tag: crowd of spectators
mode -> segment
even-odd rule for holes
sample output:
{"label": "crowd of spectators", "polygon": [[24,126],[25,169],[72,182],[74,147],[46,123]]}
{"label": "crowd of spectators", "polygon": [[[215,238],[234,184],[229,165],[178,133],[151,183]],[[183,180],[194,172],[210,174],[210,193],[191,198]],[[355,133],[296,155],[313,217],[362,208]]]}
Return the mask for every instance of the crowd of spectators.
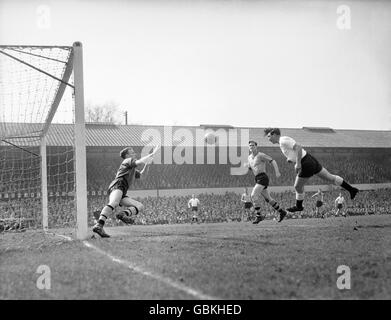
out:
{"label": "crowd of spectators", "polygon": [[[254,184],[254,178],[251,172],[241,175],[231,175],[232,166],[228,164],[151,164],[142,178],[132,185],[132,189],[143,190],[227,187],[239,187]],[[314,153],[321,163],[325,167],[331,172],[339,175],[352,184],[373,183],[384,183],[391,182],[391,159],[387,157],[364,157],[336,155],[331,156],[326,154],[320,155]],[[87,182],[88,190],[103,193],[115,176],[121,161],[121,159],[108,157],[98,161],[87,161]],[[8,177],[9,169],[3,176],[5,183],[0,185],[0,196],[11,193],[39,192],[41,184],[38,171],[31,173],[30,164],[25,168],[13,168],[14,175]],[[49,192],[62,194],[73,190],[75,179],[75,174],[69,162],[57,166],[51,166],[48,175],[48,188]],[[277,179],[274,174],[273,166],[267,165],[266,170],[272,186],[286,186],[293,185],[295,177],[293,165],[286,162],[284,156],[280,155],[273,158],[277,161],[282,176]],[[308,182],[313,185],[325,184],[320,178],[315,177]]]}
{"label": "crowd of spectators", "polygon": [[[247,221],[252,219],[253,215],[252,211],[245,211],[239,195],[232,192],[228,192],[222,195],[210,194],[199,194],[197,197],[201,203],[198,215],[201,222],[219,222],[240,221],[244,218]],[[182,223],[191,223],[192,213],[187,207],[187,203],[190,197],[178,196],[173,197],[157,198],[147,198],[142,200],[145,205],[145,211],[137,217],[136,223],[143,224]],[[355,201],[350,200],[348,194],[344,195],[347,202],[345,209],[348,215],[360,215],[377,213],[380,214],[391,214],[391,189],[380,189],[376,191],[362,191]],[[311,198],[311,193],[307,193],[304,211],[287,216],[290,218],[318,218],[315,212],[316,204],[316,198]],[[340,191],[335,190],[330,192],[325,192],[324,199],[324,204],[321,209],[327,217],[335,215],[336,209],[334,201],[338,196]],[[272,195],[283,207],[289,207],[293,205],[295,201],[295,194],[292,192],[284,192],[282,193],[273,193]],[[265,202],[261,202],[261,209],[267,219],[272,219],[277,217],[277,213]]]}
{"label": "crowd of spectators", "polygon": [[[230,171],[233,166],[229,164],[184,164],[180,165],[176,164],[151,164],[146,175],[131,187],[138,190],[151,189],[174,189],[216,187],[238,187],[246,185],[252,185],[254,180],[253,176],[251,172],[243,175],[231,175]],[[378,158],[362,158],[342,156],[317,156],[322,165],[328,169],[332,173],[340,175],[346,180],[353,184],[370,183],[384,183],[391,182],[391,172],[390,159]],[[120,163],[114,160],[110,161],[106,160],[106,162],[92,162],[88,166],[87,176],[90,190],[105,190],[114,177]],[[293,185],[295,174],[293,165],[287,163],[282,157],[275,157],[281,173],[281,177],[277,179],[271,166],[266,166],[266,171],[270,178],[270,184],[276,186],[284,186]],[[325,183],[319,178],[316,177],[310,180],[309,184],[316,185]]]}
{"label": "crowd of spectators", "polygon": [[[135,217],[135,224],[170,224],[191,223],[193,214],[187,205],[190,196],[173,196],[169,197],[151,197],[139,199],[145,206],[145,210]],[[252,219],[252,213],[244,210],[239,194],[230,192],[221,195],[213,194],[197,194],[201,204],[198,213],[198,223],[226,222],[243,220],[248,221]],[[348,216],[370,214],[391,214],[391,189],[381,189],[370,191],[361,191],[356,200],[350,201],[347,194],[344,194],[347,204],[345,208]],[[30,227],[42,227],[42,212],[40,199],[17,199],[19,200],[0,201],[0,220],[13,219],[23,219],[25,226]],[[65,197],[49,199],[48,207],[49,217],[49,228],[75,227],[76,218],[75,207],[73,198]],[[290,218],[317,218],[315,211],[316,198],[312,198],[308,191],[304,204],[304,211],[287,216]],[[88,197],[88,222],[90,226],[94,223],[93,211],[100,211],[107,202],[107,196]],[[338,189],[324,194],[324,204],[321,208],[321,212],[327,217],[333,216],[336,210],[334,202],[339,193]],[[285,192],[281,193],[273,193],[273,197],[285,207],[291,206],[294,202],[295,197],[293,192]],[[267,219],[272,219],[277,217],[276,213],[266,202],[262,202],[261,208]],[[110,226],[123,225],[121,221],[116,221],[114,213],[106,223]]]}
{"label": "crowd of spectators", "polygon": [[[43,216],[42,213],[42,204],[40,198],[33,198],[25,199],[16,199],[5,201],[0,201],[0,220],[9,219],[22,219],[25,227],[42,227]],[[75,227],[76,215],[75,204],[73,198],[65,197],[57,197],[49,200],[48,203],[48,224],[49,228],[62,227]]]}
{"label": "crowd of spectators", "polygon": [[[131,189],[142,190],[239,187],[254,185],[254,175],[250,172],[243,175],[230,175],[232,165],[228,164],[151,164],[143,177],[135,182]],[[37,173],[25,179],[19,178],[0,185],[0,219],[15,218],[23,218],[28,225],[42,226],[41,200],[39,196],[40,184]],[[352,184],[371,183],[391,183],[390,157],[372,157],[339,155],[331,156],[326,154],[320,155],[313,153],[330,172],[339,175]],[[49,228],[75,226],[75,207],[72,195],[74,178],[71,167],[64,170],[50,171],[49,186]],[[139,199],[145,206],[145,212],[137,216],[136,223],[143,224],[184,223],[191,221],[192,214],[187,207],[188,197],[175,196],[173,197],[154,197]],[[107,202],[107,196],[104,192],[114,177],[120,163],[117,158],[106,158],[101,161],[88,161],[87,166],[87,185],[90,192],[88,203],[89,225],[94,222],[92,212],[100,210]],[[238,195],[234,193],[227,193],[223,195],[203,194],[197,195],[201,202],[201,208],[198,219],[203,222],[212,222],[240,220],[243,212],[242,204]],[[390,189],[362,192],[349,208],[351,214],[390,213]],[[282,176],[277,179],[270,164],[266,166],[266,171],[270,178],[270,186],[292,186],[295,178],[293,165],[286,162],[282,155],[274,158],[277,162]],[[315,199],[307,195],[304,211],[294,215],[293,218],[314,217]],[[325,192],[323,209],[329,216],[334,209],[334,200],[338,195],[337,191]],[[294,193],[277,193],[273,195],[284,207],[290,207],[294,201]],[[274,211],[264,202],[262,209],[269,217],[274,217]],[[325,183],[315,176],[309,183],[315,185]],[[17,192],[16,196],[4,195],[9,192]],[[108,223],[117,224],[114,219]],[[61,166],[70,165],[69,161]]]}

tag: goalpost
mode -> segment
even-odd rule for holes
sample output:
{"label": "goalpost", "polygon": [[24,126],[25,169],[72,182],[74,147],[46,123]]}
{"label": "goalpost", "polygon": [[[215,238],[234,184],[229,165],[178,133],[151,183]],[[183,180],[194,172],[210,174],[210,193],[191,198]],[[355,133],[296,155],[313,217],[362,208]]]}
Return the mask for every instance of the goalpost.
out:
{"label": "goalpost", "polygon": [[83,78],[83,51],[81,42],[76,42],[71,46],[44,46],[0,45],[0,223],[0,232],[10,228],[6,221],[14,222],[15,229],[23,230],[27,227],[34,228],[42,228],[46,231],[62,229],[58,232],[69,232],[78,239],[86,239],[88,230],[86,157]]}

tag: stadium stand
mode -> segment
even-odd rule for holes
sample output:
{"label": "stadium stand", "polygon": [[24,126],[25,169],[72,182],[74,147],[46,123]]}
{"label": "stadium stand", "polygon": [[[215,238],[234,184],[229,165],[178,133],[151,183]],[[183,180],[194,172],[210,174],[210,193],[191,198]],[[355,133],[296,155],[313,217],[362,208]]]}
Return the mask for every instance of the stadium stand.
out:
{"label": "stadium stand", "polygon": [[[282,132],[301,141],[304,147],[317,157],[319,161],[333,173],[343,175],[345,179],[354,184],[364,184],[391,183],[391,131],[330,130],[309,128],[301,129],[282,129]],[[149,129],[156,136],[163,132],[164,127],[97,125],[87,125],[87,186],[89,194],[89,224],[93,223],[92,212],[101,209],[107,201],[107,187],[112,180],[121,162],[118,152],[125,146],[132,145],[140,153],[142,142],[141,138],[144,131]],[[244,175],[234,176],[230,174],[231,164],[174,164],[152,164],[143,178],[137,181],[130,189],[137,190],[151,190],[201,188],[214,188],[251,187],[255,183],[251,172]],[[138,217],[137,223],[145,224],[158,223],[181,223],[190,221],[191,213],[186,210],[188,197],[153,197],[140,199],[146,206],[146,212]],[[0,185],[0,219],[23,218],[26,224],[31,224],[40,212],[38,193],[27,198],[23,195],[18,194],[20,183],[14,184],[11,179],[6,179],[9,183]],[[224,195],[206,194],[199,195],[202,207],[200,219],[205,222],[238,220],[242,210],[242,205],[236,193],[228,193]],[[50,221],[51,227],[72,225],[74,217],[73,203],[67,199],[71,195],[62,186],[60,172],[49,172],[49,205],[54,215]],[[295,177],[292,165],[285,162],[278,147],[274,147],[263,137],[263,128],[247,128],[251,138],[258,140],[261,150],[270,155],[277,161],[281,174],[280,178],[276,180],[272,167],[266,166],[271,186],[292,186]],[[351,209],[352,214],[373,212],[390,213],[390,188],[380,192],[366,191],[364,197],[360,196]],[[55,124],[49,133],[48,148],[65,149],[71,138],[69,125]],[[326,193],[324,210],[332,212],[333,200],[338,195],[335,191]],[[314,200],[308,198],[306,210],[296,217],[313,217]],[[293,194],[275,194],[276,200],[287,206],[291,205]],[[55,161],[63,163],[63,170],[67,172],[69,163],[65,161],[49,157],[48,162]],[[12,168],[8,168],[6,159],[2,159],[3,178]],[[313,185],[324,184],[320,179],[314,178],[309,182]],[[23,161],[13,162],[13,166],[28,167]],[[265,204],[263,210],[272,215],[271,209]],[[198,127],[184,127],[194,131]],[[62,166],[55,166],[56,170],[61,170]],[[196,162],[194,151],[193,163]]]}
{"label": "stadium stand", "polygon": [[[245,175],[237,176],[230,175],[230,164],[216,165],[203,164],[199,165],[185,164],[181,165],[173,164],[168,165],[160,164],[152,164],[147,174],[133,185],[132,189],[142,190],[153,189],[172,189],[216,187],[236,187],[249,186],[253,185],[253,176],[251,172]],[[381,158],[360,158],[349,156],[340,156],[331,158],[323,155],[317,157],[322,164],[335,174],[339,174],[345,177],[349,181],[354,184],[373,183],[387,183],[391,182],[391,168],[389,159]],[[94,190],[103,192],[114,178],[116,172],[122,160],[118,157],[111,159],[103,159],[100,161],[92,161],[88,163],[87,170],[87,178],[88,190]],[[270,178],[270,184],[273,186],[287,186],[292,185],[295,177],[292,165],[286,164],[280,155],[275,157],[282,176],[276,180],[272,167],[268,165],[266,170]],[[18,192],[19,184],[13,184],[12,182],[0,186],[0,192],[1,194]],[[61,187],[61,181],[53,181],[62,177],[55,175],[48,174],[52,177],[48,184],[56,187],[54,190],[49,188],[49,192],[62,192]],[[324,184],[319,178],[311,179],[309,183],[313,185]]]}
{"label": "stadium stand", "polygon": [[[230,171],[231,165],[210,165],[206,164],[196,165],[187,164],[179,165],[174,164],[168,165],[159,165],[151,165],[147,176],[133,185],[134,189],[140,189],[193,188],[216,187],[235,187],[248,186],[253,184],[253,177],[250,171],[247,175],[239,176],[231,176]],[[342,175],[349,181],[356,184],[361,183],[380,183],[391,182],[391,167],[386,159],[368,159],[345,156],[335,157],[317,156],[320,162],[331,171],[336,174]],[[113,178],[121,160],[115,159],[97,163],[92,163],[88,168],[88,182],[89,186],[99,189],[108,185]],[[293,166],[285,163],[281,156],[275,158],[279,166],[282,177],[276,180],[272,167],[268,166],[266,170],[271,180],[271,185],[280,186],[292,185],[295,177],[294,173]],[[320,179],[316,178],[309,182],[314,185],[323,184]]]}
{"label": "stadium stand", "polygon": [[[187,208],[188,196],[173,196],[171,197],[152,197],[137,199],[145,204],[145,211],[137,216],[136,224],[162,224],[185,223],[191,222],[192,212]],[[201,194],[197,195],[201,203],[199,214],[199,221],[203,223],[240,221],[243,210],[243,205],[238,194],[231,192],[222,195],[212,194]],[[348,215],[363,215],[376,213],[381,214],[391,214],[391,204],[390,199],[391,189],[380,189],[376,191],[362,191],[359,197],[352,203],[348,202],[347,209]],[[29,224],[39,210],[39,201],[23,200],[25,201],[13,201],[10,206],[0,202],[0,219],[22,219],[26,226],[35,227]],[[51,228],[62,227],[70,227],[74,224],[75,212],[73,202],[65,198],[58,198],[48,201],[54,215],[51,221]],[[107,200],[107,196],[89,197],[89,225],[94,224],[93,212],[103,207]],[[340,191],[325,192],[323,209],[326,213],[326,217],[333,216],[335,211],[334,202]],[[307,197],[304,211],[289,217],[289,218],[315,218],[315,199]],[[285,207],[290,205],[295,197],[289,192],[273,194],[274,198]],[[275,217],[275,213],[264,201],[261,208],[269,220]],[[107,220],[107,226],[124,225],[120,222],[111,219]]]}

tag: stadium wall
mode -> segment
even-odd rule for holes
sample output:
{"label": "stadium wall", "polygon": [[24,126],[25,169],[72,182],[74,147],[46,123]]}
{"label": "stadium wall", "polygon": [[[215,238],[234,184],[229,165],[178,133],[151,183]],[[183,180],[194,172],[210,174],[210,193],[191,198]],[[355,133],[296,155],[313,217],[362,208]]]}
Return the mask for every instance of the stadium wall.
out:
{"label": "stadium wall", "polygon": [[[190,196],[193,194],[199,194],[203,193],[210,194],[224,194],[228,192],[234,192],[232,193],[243,194],[245,186],[242,187],[224,188],[200,188],[178,189],[161,189],[131,190],[127,193],[129,197],[138,198],[156,197],[185,196]],[[41,194],[39,193],[23,193],[19,192],[3,193],[0,192],[0,201],[6,201],[10,199],[23,198],[40,198]],[[377,184],[354,184],[361,190],[391,189],[391,183],[381,183]],[[316,192],[319,188],[324,191],[338,190],[340,188],[333,185],[309,185],[304,187],[306,192]],[[274,193],[280,193],[288,191],[294,192],[293,186],[272,186],[268,189]],[[71,192],[49,192],[49,199],[57,197],[72,197],[75,195]],[[107,196],[107,191],[97,190],[87,190],[87,197],[103,196]],[[251,192],[253,186],[247,186],[249,192]],[[390,196],[391,198],[391,191]]]}
{"label": "stadium wall", "polygon": [[[175,189],[153,190],[134,190],[128,191],[128,196],[135,198],[157,197],[158,196],[164,197],[175,196],[190,196],[193,194],[197,195],[202,193],[211,194],[224,194],[228,192],[234,192],[232,193],[243,194],[245,186],[241,187],[231,188],[205,188],[183,189]],[[383,183],[381,184],[356,184],[353,185],[361,190],[373,190],[391,188],[391,183]],[[330,191],[339,189],[339,187],[332,185],[309,185],[305,187],[305,192],[316,192],[319,188],[324,191]],[[272,187],[269,187],[269,190],[274,193],[280,193],[288,191],[294,192],[293,186],[276,186]],[[247,186],[249,192],[252,190],[253,186]]]}

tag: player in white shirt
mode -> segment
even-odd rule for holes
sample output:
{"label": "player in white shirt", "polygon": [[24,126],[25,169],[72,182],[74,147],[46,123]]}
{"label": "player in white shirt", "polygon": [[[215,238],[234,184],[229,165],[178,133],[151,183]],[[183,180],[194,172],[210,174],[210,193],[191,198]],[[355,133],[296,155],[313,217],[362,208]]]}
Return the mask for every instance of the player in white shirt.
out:
{"label": "player in white shirt", "polygon": [[342,216],[346,217],[346,214],[343,209],[343,206],[345,202],[344,196],[343,198],[342,193],[340,193],[338,197],[335,200],[335,206],[337,209],[335,216],[338,216],[341,211]]}
{"label": "player in white shirt", "polygon": [[198,198],[196,198],[194,194],[193,194],[191,199],[188,202],[188,208],[192,210],[193,214],[191,222],[192,224],[194,221],[198,222],[198,214],[197,216],[198,209],[200,202]]}
{"label": "player in white shirt", "polygon": [[324,211],[320,216],[320,208],[322,207],[324,199],[324,193],[320,190],[322,189],[318,189],[318,191],[311,197],[317,197],[315,213],[316,217],[322,216],[321,217],[321,218],[325,218],[325,216]]}
{"label": "player in white shirt", "polygon": [[250,154],[248,157],[248,162],[246,165],[254,174],[256,183],[252,191],[251,196],[256,214],[257,215],[255,221],[252,223],[257,224],[265,218],[261,215],[260,208],[260,202],[263,197],[267,203],[269,203],[275,210],[279,212],[279,223],[283,220],[287,213],[284,209],[280,207],[278,203],[271,197],[268,188],[269,182],[269,178],[266,173],[266,162],[271,163],[275,171],[276,177],[279,178],[280,174],[278,167],[277,162],[267,155],[263,153],[258,151],[257,143],[251,139],[249,142],[249,148]]}
{"label": "player in white shirt", "polygon": [[241,221],[244,221],[244,217],[245,215],[247,216],[247,220],[249,220],[249,213],[251,209],[253,206],[251,198],[251,195],[248,194],[248,189],[246,188],[245,187],[244,192],[241,197],[241,202],[245,203],[244,204],[244,212],[243,212]]}
{"label": "player in white shirt", "polygon": [[290,212],[303,211],[303,202],[305,194],[304,191],[304,186],[313,175],[316,175],[329,183],[332,183],[345,189],[350,193],[351,199],[354,199],[359,190],[348,183],[340,176],[332,174],[318,162],[316,158],[312,156],[298,143],[290,137],[281,135],[280,129],[276,128],[268,128],[263,131],[271,143],[280,145],[280,149],[287,159],[287,162],[296,164],[294,166],[296,174],[295,184],[294,185],[296,193],[296,205],[286,210]]}

